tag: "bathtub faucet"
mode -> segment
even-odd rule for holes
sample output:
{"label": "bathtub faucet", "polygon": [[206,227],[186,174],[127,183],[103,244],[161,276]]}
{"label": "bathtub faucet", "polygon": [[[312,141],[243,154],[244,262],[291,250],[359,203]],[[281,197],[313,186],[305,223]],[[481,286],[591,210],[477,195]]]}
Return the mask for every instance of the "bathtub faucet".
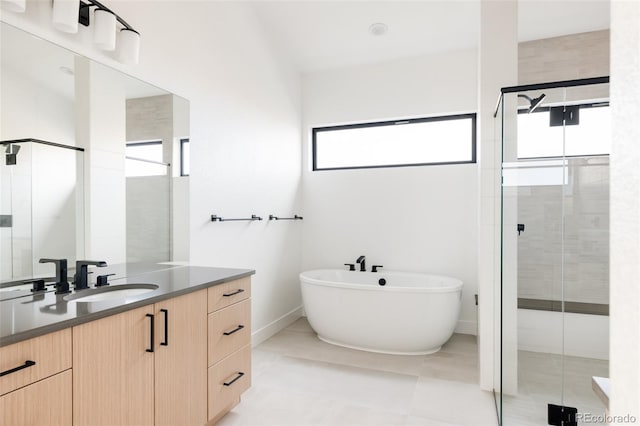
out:
{"label": "bathtub faucet", "polygon": [[361,272],[365,272],[366,270],[365,261],[365,257],[366,256],[362,255],[357,258],[356,263],[360,264],[360,270]]}

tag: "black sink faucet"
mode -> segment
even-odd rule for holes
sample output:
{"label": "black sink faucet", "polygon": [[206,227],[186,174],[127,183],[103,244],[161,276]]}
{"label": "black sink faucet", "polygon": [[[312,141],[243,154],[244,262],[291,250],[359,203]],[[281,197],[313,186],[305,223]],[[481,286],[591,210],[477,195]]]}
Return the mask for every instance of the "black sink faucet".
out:
{"label": "black sink faucet", "polygon": [[365,260],[365,256],[363,255],[362,255],[357,258],[356,263],[360,264],[360,270],[361,272],[365,272],[366,270]]}
{"label": "black sink faucet", "polygon": [[88,266],[93,265],[99,267],[103,267],[107,266],[107,263],[103,261],[98,261],[80,260],[76,262],[75,287],[75,291],[89,288],[88,283]]}
{"label": "black sink faucet", "polygon": [[67,259],[55,259],[41,258],[38,263],[54,263],[56,268],[55,284],[56,290],[55,294],[62,294],[69,293],[68,273],[67,264]]}

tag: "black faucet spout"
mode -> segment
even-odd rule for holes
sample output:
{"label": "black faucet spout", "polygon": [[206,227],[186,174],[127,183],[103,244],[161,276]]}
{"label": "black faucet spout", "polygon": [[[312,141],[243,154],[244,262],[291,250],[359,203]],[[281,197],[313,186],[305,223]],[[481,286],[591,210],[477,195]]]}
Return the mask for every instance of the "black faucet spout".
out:
{"label": "black faucet spout", "polygon": [[76,261],[75,287],[75,291],[89,288],[88,283],[88,266],[92,265],[99,267],[106,267],[107,263],[103,261],[96,261],[82,260],[80,261]]}
{"label": "black faucet spout", "polygon": [[366,270],[365,260],[365,256],[363,255],[362,255],[357,258],[356,263],[360,264],[360,270],[361,272],[365,272]]}
{"label": "black faucet spout", "polygon": [[56,294],[62,294],[69,293],[68,273],[67,264],[67,259],[55,259],[41,258],[38,263],[54,263],[56,268],[56,275],[55,280]]}

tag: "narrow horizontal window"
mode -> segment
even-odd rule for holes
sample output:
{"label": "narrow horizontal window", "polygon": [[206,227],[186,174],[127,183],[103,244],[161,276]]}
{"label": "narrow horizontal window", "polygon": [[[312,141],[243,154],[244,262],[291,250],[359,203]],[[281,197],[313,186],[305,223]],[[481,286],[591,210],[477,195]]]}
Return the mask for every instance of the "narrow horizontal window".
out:
{"label": "narrow horizontal window", "polygon": [[128,142],[126,145],[125,156],[126,154],[126,177],[166,175],[168,169],[167,164],[162,162],[163,156],[163,152],[162,141],[147,141],[143,142]]}
{"label": "narrow horizontal window", "polygon": [[476,163],[476,114],[461,115],[402,120],[316,128],[312,128],[313,171],[330,170],[451,164]]}

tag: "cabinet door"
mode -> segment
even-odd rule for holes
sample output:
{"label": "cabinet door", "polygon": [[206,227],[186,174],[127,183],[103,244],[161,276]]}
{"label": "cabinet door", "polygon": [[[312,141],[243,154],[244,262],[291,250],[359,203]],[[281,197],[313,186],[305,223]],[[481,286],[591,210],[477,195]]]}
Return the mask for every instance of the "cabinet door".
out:
{"label": "cabinet door", "polygon": [[17,425],[26,426],[70,425],[72,421],[72,407],[70,395],[72,394],[72,376],[71,369],[58,374],[12,392],[0,397],[0,426],[13,426]]}
{"label": "cabinet door", "polygon": [[149,352],[151,340],[151,327],[153,310],[151,305],[84,324],[73,328],[73,424],[78,425],[141,425],[154,425],[154,414],[153,386],[154,380],[154,353]]}
{"label": "cabinet door", "polygon": [[207,296],[206,289],[155,304],[156,332],[155,375],[155,425],[202,425],[206,423],[207,416]]}

